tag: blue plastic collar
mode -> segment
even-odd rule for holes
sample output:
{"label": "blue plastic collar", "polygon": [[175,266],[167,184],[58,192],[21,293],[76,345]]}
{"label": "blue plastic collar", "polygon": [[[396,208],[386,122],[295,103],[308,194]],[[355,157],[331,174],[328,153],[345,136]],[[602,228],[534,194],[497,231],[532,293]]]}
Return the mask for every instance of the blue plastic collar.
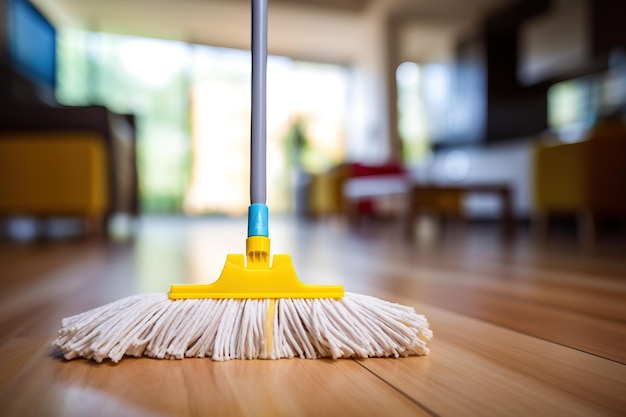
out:
{"label": "blue plastic collar", "polygon": [[261,236],[268,237],[268,219],[269,215],[268,210],[268,205],[263,204],[254,203],[249,206],[248,215],[248,237],[255,236]]}

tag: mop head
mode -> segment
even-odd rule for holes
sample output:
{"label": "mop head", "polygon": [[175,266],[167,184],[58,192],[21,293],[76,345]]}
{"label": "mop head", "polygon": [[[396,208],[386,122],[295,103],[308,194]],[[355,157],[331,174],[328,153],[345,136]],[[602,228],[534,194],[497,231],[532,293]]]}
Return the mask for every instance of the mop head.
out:
{"label": "mop head", "polygon": [[413,308],[358,294],[348,293],[341,299],[323,298],[237,299],[187,299],[171,300],[165,292],[132,296],[63,320],[59,335],[54,344],[69,359],[81,357],[100,362],[107,359],[117,363],[125,356],[177,359],[188,357],[209,357],[217,361],[235,359],[334,358],[394,357],[429,354],[427,343],[433,335],[425,317],[416,313]]}

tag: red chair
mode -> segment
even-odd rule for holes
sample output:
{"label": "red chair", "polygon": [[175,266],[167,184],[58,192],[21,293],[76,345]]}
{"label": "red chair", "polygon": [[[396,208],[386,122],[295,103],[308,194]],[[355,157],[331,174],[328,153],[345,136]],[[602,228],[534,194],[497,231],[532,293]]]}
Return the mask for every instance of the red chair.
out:
{"label": "red chair", "polygon": [[373,216],[378,214],[378,200],[400,195],[404,197],[409,193],[411,184],[409,172],[401,165],[397,163],[389,163],[378,165],[372,165],[357,163],[348,164],[350,174],[343,184],[342,191],[346,204],[348,218],[354,223],[361,217],[365,215]]}

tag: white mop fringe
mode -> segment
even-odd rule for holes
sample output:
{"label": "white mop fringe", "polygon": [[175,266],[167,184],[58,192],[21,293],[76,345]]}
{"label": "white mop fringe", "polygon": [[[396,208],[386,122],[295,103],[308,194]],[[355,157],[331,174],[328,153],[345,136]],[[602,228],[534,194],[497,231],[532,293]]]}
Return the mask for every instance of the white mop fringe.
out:
{"label": "white mop fringe", "polygon": [[171,301],[164,292],[132,296],[62,320],[62,327],[54,345],[63,352],[65,359],[82,357],[100,362],[107,359],[117,363],[125,356],[146,356],[164,359],[181,359],[185,357],[209,357],[217,361],[235,359],[334,358],[394,357],[429,354],[427,342],[433,337],[427,319],[412,308],[360,294],[346,293],[344,299],[190,299]]}

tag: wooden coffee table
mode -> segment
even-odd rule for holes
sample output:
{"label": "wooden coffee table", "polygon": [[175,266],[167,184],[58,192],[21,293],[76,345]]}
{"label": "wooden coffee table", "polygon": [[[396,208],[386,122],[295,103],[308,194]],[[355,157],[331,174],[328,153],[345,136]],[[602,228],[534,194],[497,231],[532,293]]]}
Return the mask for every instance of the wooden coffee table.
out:
{"label": "wooden coffee table", "polygon": [[496,196],[500,201],[500,219],[502,236],[508,240],[514,236],[514,218],[511,187],[507,184],[481,184],[450,185],[436,184],[413,184],[409,190],[406,218],[406,232],[410,238],[413,233],[413,225],[419,212],[429,212],[443,216],[450,216],[465,220],[465,214],[463,208],[463,199],[470,194],[488,194]]}

